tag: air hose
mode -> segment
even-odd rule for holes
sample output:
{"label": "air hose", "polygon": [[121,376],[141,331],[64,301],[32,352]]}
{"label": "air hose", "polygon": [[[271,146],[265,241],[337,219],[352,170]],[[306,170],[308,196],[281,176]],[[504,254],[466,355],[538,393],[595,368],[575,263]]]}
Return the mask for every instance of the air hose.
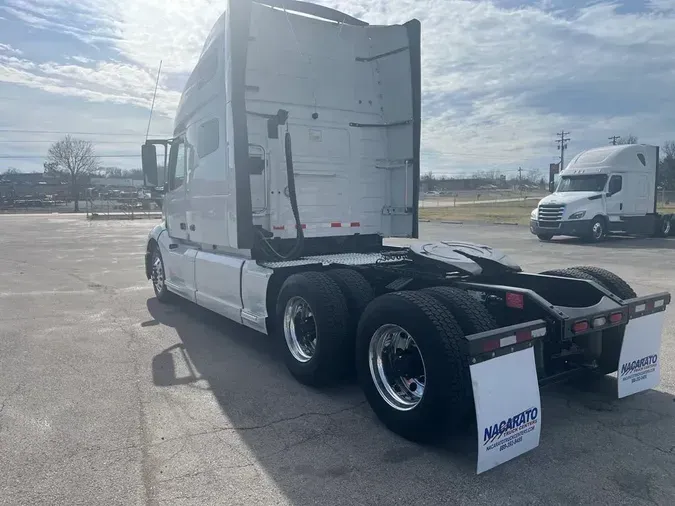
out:
{"label": "air hose", "polygon": [[292,155],[292,145],[290,132],[286,131],[284,141],[288,189],[290,202],[295,222],[296,232],[296,241],[292,249],[286,255],[277,252],[264,236],[261,233],[262,243],[267,251],[274,257],[281,260],[292,260],[300,257],[304,246],[304,235],[300,218],[298,206]]}

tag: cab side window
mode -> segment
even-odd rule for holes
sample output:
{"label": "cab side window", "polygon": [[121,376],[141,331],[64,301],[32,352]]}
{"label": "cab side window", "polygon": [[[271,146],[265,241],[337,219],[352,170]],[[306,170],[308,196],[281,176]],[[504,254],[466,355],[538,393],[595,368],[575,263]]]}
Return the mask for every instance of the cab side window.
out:
{"label": "cab side window", "polygon": [[622,176],[615,175],[613,176],[612,176],[610,180],[608,189],[609,193],[613,195],[621,191],[622,189]]}
{"label": "cab side window", "polygon": [[169,189],[174,190],[179,188],[185,183],[186,169],[186,152],[185,143],[183,138],[177,138],[172,145],[169,168]]}

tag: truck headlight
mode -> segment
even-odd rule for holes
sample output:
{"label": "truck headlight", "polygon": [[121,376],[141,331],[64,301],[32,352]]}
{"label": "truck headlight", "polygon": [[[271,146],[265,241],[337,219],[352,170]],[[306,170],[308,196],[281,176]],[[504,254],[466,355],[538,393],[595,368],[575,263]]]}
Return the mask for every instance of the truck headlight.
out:
{"label": "truck headlight", "polygon": [[535,220],[536,221],[538,217],[538,208],[535,208],[531,213],[531,220]]}
{"label": "truck headlight", "polygon": [[570,215],[569,218],[570,220],[574,220],[583,218],[585,215],[586,211],[579,211]]}

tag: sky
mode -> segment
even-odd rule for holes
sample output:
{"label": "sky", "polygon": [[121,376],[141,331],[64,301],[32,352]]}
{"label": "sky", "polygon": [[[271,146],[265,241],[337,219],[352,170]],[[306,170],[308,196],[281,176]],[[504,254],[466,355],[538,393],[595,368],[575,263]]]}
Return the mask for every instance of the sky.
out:
{"label": "sky", "polygon": [[[609,143],[608,136],[635,134],[641,142],[661,145],[675,136],[675,0],[620,0],[608,1],[550,0],[325,0],[317,1],[374,24],[401,23],[415,17],[422,23],[422,171],[461,177],[483,170],[499,170],[508,175],[533,168],[545,170],[560,158],[555,144],[556,132],[569,131],[567,161],[581,150]],[[159,62],[163,61],[150,136],[168,136],[172,131],[173,115],[184,84],[197,59],[205,38],[227,3],[223,0],[0,0],[0,173],[11,166],[22,171],[41,170],[48,146],[67,132],[93,142],[103,165],[128,169],[140,167],[139,147],[145,136]]]}

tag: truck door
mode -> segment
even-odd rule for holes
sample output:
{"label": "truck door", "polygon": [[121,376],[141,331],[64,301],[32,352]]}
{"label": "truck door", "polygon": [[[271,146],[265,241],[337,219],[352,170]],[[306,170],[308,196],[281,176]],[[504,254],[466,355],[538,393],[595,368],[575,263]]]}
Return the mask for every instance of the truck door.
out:
{"label": "truck door", "polygon": [[623,179],[621,175],[612,175],[609,181],[608,190],[606,197],[606,207],[608,216],[611,221],[619,221],[624,213],[625,215],[623,197],[624,197],[623,186]]}
{"label": "truck door", "polygon": [[167,229],[170,237],[177,239],[188,240],[188,235],[186,213],[186,206],[187,204],[185,182],[186,174],[186,147],[184,137],[181,136],[176,138],[172,144],[169,158],[169,162],[167,182],[167,190],[165,198]]}

